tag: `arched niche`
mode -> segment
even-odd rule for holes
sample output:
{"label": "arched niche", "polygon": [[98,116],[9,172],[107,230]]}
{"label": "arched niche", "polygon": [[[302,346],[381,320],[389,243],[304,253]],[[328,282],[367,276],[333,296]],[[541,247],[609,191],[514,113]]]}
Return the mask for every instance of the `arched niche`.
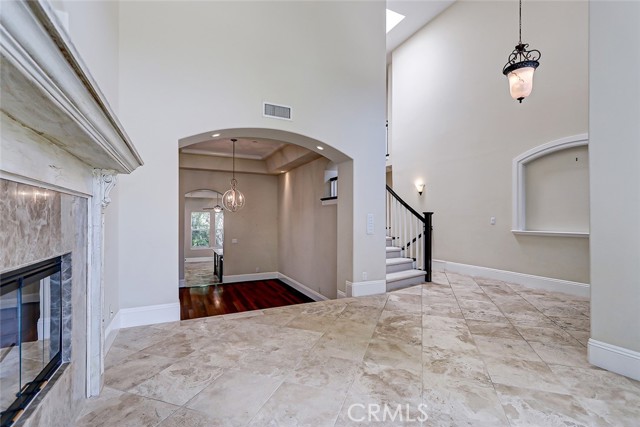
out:
{"label": "arched niche", "polygon": [[[580,134],[549,142],[534,148],[514,158],[512,169],[512,190],[513,194],[512,227],[512,233],[522,235],[556,236],[569,237],[581,237],[585,238],[589,236],[588,226],[581,221],[579,225],[573,226],[559,220],[560,226],[550,226],[546,230],[542,220],[530,227],[527,221],[527,212],[536,212],[531,206],[527,207],[527,191],[529,187],[529,193],[536,193],[535,201],[529,199],[529,203],[550,203],[555,199],[564,202],[573,196],[568,187],[572,183],[562,182],[563,188],[559,185],[554,194],[549,195],[544,202],[540,195],[545,191],[532,191],[531,182],[526,182],[533,176],[544,176],[546,170],[553,169],[557,172],[561,167],[555,161],[554,157],[564,161],[561,156],[571,154],[577,162],[587,160],[580,153],[587,153],[588,143],[588,134]],[[576,178],[575,173],[572,178],[577,188],[587,192],[588,197],[588,177],[583,180],[582,175]],[[559,208],[566,217],[569,207]],[[588,217],[588,200],[587,205],[582,207],[587,212],[580,212]],[[545,185],[550,185],[552,177],[547,177]],[[567,196],[566,200],[561,199],[563,190]],[[536,171],[532,174],[533,166],[539,166]],[[568,167],[564,172],[572,173]],[[588,169],[588,165],[583,163],[584,167]],[[526,170],[528,166],[532,166],[530,170]],[[577,203],[578,206],[585,203]]]}

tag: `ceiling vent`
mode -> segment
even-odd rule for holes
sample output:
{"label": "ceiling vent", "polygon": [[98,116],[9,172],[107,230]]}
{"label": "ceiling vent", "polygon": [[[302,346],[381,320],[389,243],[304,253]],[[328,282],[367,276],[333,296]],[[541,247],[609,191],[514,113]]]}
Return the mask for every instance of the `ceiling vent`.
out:
{"label": "ceiling vent", "polygon": [[287,120],[291,120],[291,107],[273,104],[272,103],[264,102],[263,105],[263,116],[266,117],[281,119]]}

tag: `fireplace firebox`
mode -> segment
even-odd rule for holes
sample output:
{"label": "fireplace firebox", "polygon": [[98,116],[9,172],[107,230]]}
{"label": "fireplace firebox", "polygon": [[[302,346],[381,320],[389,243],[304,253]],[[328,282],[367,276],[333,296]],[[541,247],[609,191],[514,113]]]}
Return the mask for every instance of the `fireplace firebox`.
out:
{"label": "fireplace firebox", "polygon": [[63,299],[62,282],[62,258],[61,256],[20,268],[0,275],[0,389],[1,427],[12,426],[41,389],[45,386],[62,362]]}

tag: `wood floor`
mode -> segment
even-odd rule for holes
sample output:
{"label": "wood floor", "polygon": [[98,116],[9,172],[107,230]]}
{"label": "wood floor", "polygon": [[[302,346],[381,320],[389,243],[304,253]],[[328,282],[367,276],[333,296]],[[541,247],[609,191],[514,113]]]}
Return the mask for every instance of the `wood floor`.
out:
{"label": "wood floor", "polygon": [[313,302],[313,300],[277,279],[245,282],[190,288],[180,288],[179,293],[181,308],[181,319],[184,320],[217,315],[234,313],[252,310],[269,308],[295,304]]}

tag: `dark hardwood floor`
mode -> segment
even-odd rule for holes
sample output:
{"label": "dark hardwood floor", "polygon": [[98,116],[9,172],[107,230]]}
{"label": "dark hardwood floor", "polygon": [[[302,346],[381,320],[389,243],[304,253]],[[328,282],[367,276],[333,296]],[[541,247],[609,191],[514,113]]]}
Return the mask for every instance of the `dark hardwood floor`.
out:
{"label": "dark hardwood floor", "polygon": [[182,320],[261,309],[304,303],[315,301],[277,279],[268,280],[223,284],[191,288],[180,288],[179,293]]}

